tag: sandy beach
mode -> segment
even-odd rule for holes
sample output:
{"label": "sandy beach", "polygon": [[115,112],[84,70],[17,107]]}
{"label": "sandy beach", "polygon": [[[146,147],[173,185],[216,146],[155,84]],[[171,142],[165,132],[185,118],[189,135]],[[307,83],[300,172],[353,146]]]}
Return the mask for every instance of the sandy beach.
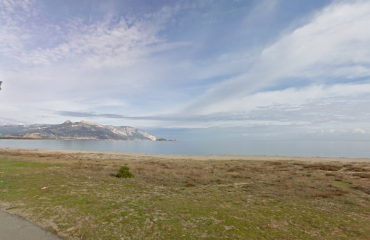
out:
{"label": "sandy beach", "polygon": [[334,157],[312,157],[290,156],[280,156],[258,155],[189,155],[167,154],[158,154],[136,153],[111,152],[95,151],[71,150],[60,150],[38,149],[16,148],[4,147],[0,147],[0,153],[18,154],[25,155],[33,155],[37,154],[56,155],[62,154],[63,155],[72,155],[76,154],[83,155],[91,159],[97,159],[101,160],[115,158],[113,159],[126,158],[148,158],[180,160],[247,160],[270,161],[294,160],[297,161],[320,162],[370,162],[370,158],[356,158]]}

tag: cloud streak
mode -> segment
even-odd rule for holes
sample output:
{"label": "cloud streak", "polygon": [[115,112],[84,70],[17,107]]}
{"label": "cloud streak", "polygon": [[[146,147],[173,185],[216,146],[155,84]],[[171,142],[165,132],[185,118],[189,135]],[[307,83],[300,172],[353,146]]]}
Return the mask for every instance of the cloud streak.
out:
{"label": "cloud streak", "polygon": [[184,115],[178,114],[147,115],[137,116],[114,114],[105,114],[93,112],[81,112],[61,111],[55,112],[56,115],[65,116],[87,118],[85,117],[142,120],[152,121],[150,120],[173,122],[190,122],[197,123],[203,126],[213,122],[219,122],[232,122],[242,125],[259,122],[271,122],[275,124],[303,124],[307,125],[331,122],[343,122],[370,121],[370,98],[368,94],[370,91],[370,83],[364,83],[362,84],[339,84],[328,87],[323,85],[318,85],[302,88],[291,88],[279,91],[273,91],[257,93],[242,99],[243,102],[249,102],[254,104],[244,105],[240,105],[238,101],[233,104],[225,105],[225,109],[219,106],[221,111],[217,113],[201,115],[194,115],[188,114]]}
{"label": "cloud streak", "polygon": [[[96,21],[90,24],[85,22],[82,18],[76,17],[57,22],[41,12],[42,7],[34,1],[3,0],[1,4],[5,7],[0,11],[0,51],[7,57],[25,65],[48,65],[61,60],[81,60],[85,66],[93,68],[115,67],[132,65],[137,59],[142,58],[155,51],[161,51],[179,46],[178,42],[167,44],[165,39],[159,38],[158,33],[166,22],[178,10],[173,8],[163,8],[155,13],[132,17],[128,20],[124,17],[118,17],[112,14],[108,14],[101,20]],[[42,48],[37,44],[40,39],[40,35],[49,39]]]}
{"label": "cloud streak", "polygon": [[203,113],[211,113],[218,109],[217,105],[235,99],[239,99],[243,97],[265,89],[270,88],[289,80],[291,84],[295,84],[293,79],[303,79],[306,83],[323,81],[329,83],[337,78],[349,80],[358,77],[368,77],[370,72],[369,59],[370,52],[367,47],[370,43],[370,33],[364,30],[370,23],[370,3],[366,1],[357,1],[353,2],[343,2],[335,3],[318,12],[307,24],[296,29],[262,51],[260,57],[249,71],[237,77],[228,80],[216,85],[184,110],[188,112]]}
{"label": "cloud streak", "polygon": [[[101,2],[87,10],[86,6],[79,8],[69,3],[50,3],[46,5],[34,0],[0,0],[0,80],[4,82],[0,98],[1,123],[34,123],[45,122],[59,123],[69,118],[73,120],[89,119],[103,124],[128,125],[144,128],[208,129],[233,128],[233,136],[257,136],[259,131],[266,136],[280,136],[289,133],[319,134],[322,129],[325,134],[338,134],[342,131],[360,136],[362,130],[368,133],[367,123],[370,119],[370,33],[366,30],[370,24],[370,3],[366,1],[331,1],[322,9],[323,3],[302,3],[302,9],[297,12],[285,8],[284,1],[273,2],[265,1],[194,1],[186,0],[178,2],[162,1],[143,6],[137,2],[113,1],[109,3]],[[292,18],[280,19],[288,14]]]}

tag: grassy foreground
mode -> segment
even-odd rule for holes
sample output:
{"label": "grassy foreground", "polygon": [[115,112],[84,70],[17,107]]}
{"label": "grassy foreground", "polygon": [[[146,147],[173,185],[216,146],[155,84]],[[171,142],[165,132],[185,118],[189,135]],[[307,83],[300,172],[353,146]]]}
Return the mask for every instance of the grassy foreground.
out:
{"label": "grassy foreground", "polygon": [[[43,154],[45,153],[0,150],[0,207],[23,216],[66,239],[249,239],[370,239],[370,163],[314,162],[292,161],[248,161],[238,160],[220,161],[172,160],[151,157],[115,156],[107,154],[67,153]],[[136,177],[132,179],[119,179],[114,176],[121,165],[127,165]]]}

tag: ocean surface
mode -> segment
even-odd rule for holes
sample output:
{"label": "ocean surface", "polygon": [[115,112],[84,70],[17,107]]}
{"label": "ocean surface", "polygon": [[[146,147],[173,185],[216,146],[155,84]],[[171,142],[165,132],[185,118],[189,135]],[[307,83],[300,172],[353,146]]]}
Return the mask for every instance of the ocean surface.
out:
{"label": "ocean surface", "polygon": [[219,141],[197,142],[186,141],[172,142],[140,141],[86,140],[0,140],[0,147],[7,147],[47,149],[76,150],[101,151],[137,153],[170,154],[193,155],[266,155],[289,156],[350,157],[361,158],[370,158],[370,141]]}

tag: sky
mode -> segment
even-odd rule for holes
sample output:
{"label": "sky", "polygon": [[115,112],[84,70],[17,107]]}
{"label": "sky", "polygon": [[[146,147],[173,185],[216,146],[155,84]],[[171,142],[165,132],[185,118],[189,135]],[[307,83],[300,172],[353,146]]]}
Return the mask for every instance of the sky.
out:
{"label": "sky", "polygon": [[283,140],[287,139],[304,140],[370,140],[370,11],[370,0],[317,0],[307,1],[285,0],[99,0],[0,0],[0,79],[3,83],[0,93],[0,125],[45,123],[60,124],[67,120],[75,122],[85,120],[107,125],[130,126],[142,129],[159,138],[185,140]]}

